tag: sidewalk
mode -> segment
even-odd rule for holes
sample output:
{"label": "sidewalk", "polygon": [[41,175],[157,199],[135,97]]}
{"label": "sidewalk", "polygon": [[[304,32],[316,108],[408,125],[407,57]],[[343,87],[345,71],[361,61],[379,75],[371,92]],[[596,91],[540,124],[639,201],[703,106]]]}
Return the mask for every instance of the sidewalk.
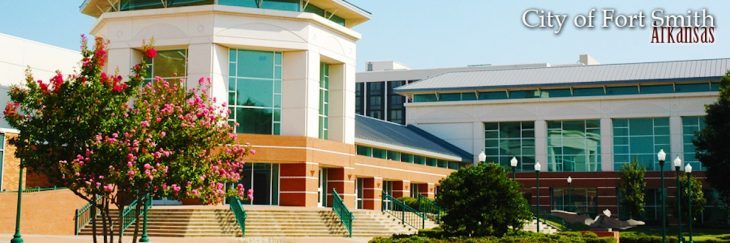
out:
{"label": "sidewalk", "polygon": [[[221,237],[199,238],[164,237],[150,237],[150,242],[155,243],[196,243],[200,242],[205,243],[284,243],[314,243],[331,242],[352,243],[367,242],[370,238],[339,238],[335,237],[289,238],[248,238],[244,239],[240,238]],[[92,237],[88,236],[45,235],[23,235],[24,243],[65,243],[88,242],[93,242]],[[11,234],[0,234],[0,242],[9,242],[13,235]],[[132,236],[124,236],[124,242],[131,242]],[[103,242],[103,238],[99,237],[97,242]],[[117,239],[115,236],[115,243]]]}

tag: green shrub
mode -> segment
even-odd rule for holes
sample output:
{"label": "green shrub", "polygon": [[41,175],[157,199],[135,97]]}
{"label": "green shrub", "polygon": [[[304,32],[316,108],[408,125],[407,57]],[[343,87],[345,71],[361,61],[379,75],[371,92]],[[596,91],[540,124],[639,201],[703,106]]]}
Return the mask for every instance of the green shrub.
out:
{"label": "green shrub", "polygon": [[407,197],[402,197],[397,199],[403,202],[408,206],[414,209],[419,210],[418,200],[417,198]]}
{"label": "green shrub", "polygon": [[521,228],[527,220],[532,218],[530,207],[522,194],[520,185],[512,179],[503,168],[496,164],[490,163],[480,163],[479,165],[462,168],[442,180],[440,191],[435,201],[444,208],[445,214],[442,218],[441,226],[447,234],[454,236],[502,236],[511,228]]}

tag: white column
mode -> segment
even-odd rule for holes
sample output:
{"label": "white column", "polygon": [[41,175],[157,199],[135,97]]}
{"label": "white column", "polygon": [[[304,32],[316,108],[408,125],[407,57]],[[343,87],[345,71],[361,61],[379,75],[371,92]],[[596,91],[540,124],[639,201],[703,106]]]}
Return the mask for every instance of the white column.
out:
{"label": "white column", "polygon": [[318,138],[319,90],[319,77],[320,59],[318,51],[309,51],[290,51],[283,54],[282,100],[281,123],[282,121],[281,135],[294,136],[304,136]]}
{"label": "white column", "polygon": [[611,118],[601,118],[600,123],[600,128],[601,158],[601,171],[614,171],[613,150],[613,127]]}
{"label": "white column", "polygon": [[479,122],[477,121],[472,123],[473,145],[472,151],[468,151],[473,154],[473,162],[477,162],[478,160],[478,156],[485,147],[484,123],[483,122]]}
{"label": "white column", "polygon": [[354,64],[349,63],[330,65],[330,73],[329,126],[329,139],[349,144],[354,144],[355,114],[355,77],[356,69]]}
{"label": "white column", "polygon": [[118,74],[122,76],[126,80],[128,76],[131,72],[131,68],[136,64],[141,62],[142,58],[141,53],[133,49],[128,48],[116,48],[108,50],[108,62],[106,67],[104,71],[109,74],[113,74],[118,71]]}
{"label": "white column", "polygon": [[536,162],[540,162],[542,171],[548,171],[547,156],[547,124],[545,120],[537,120],[534,122],[535,142],[535,153]]}
{"label": "white column", "polygon": [[228,101],[228,84],[227,80],[228,72],[228,48],[211,43],[203,43],[201,44],[192,44],[188,46],[188,52],[187,75],[186,85],[190,88],[198,86],[198,80],[201,78],[211,78],[211,87],[209,91],[211,98],[216,98],[216,104],[220,105]]}
{"label": "white column", "polygon": [[683,134],[682,121],[680,116],[671,116],[669,120],[670,136],[670,143],[671,157],[668,157],[667,160],[670,164],[678,155],[684,162],[683,149]]}

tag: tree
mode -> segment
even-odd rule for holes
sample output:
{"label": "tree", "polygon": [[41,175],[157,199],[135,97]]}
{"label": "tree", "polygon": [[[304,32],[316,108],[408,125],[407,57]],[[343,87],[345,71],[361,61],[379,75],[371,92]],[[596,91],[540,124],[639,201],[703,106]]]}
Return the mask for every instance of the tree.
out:
{"label": "tree", "polygon": [[528,204],[521,192],[519,184],[509,178],[508,173],[499,165],[482,163],[476,166],[462,168],[448,176],[440,182],[441,186],[436,199],[437,205],[442,205],[446,215],[442,217],[442,227],[447,234],[464,236],[468,235],[475,236],[481,236],[490,235],[501,236],[508,232],[509,227],[516,229],[521,229],[525,222],[533,217]]}
{"label": "tree", "polygon": [[[689,206],[689,202],[688,198],[692,200],[692,215],[694,219],[701,216],[704,209],[704,207],[707,202],[705,198],[704,193],[702,187],[702,182],[695,177],[691,177],[686,175],[686,173],[682,173],[680,177],[680,182],[682,186],[681,194],[681,198],[682,218],[686,220],[689,219],[689,214],[688,210]],[[688,187],[688,181],[691,181],[691,187]],[[675,212],[676,214],[676,206],[674,207]],[[691,197],[689,196],[691,191]]]}
{"label": "tree", "polygon": [[637,161],[633,161],[632,163],[626,164],[621,168],[620,175],[620,181],[619,190],[622,196],[622,204],[629,214],[629,218],[640,218],[644,213],[646,184],[645,177],[645,169],[639,165]]}
{"label": "tree", "polygon": [[[10,91],[11,102],[6,107],[4,114],[9,123],[20,131],[19,136],[9,142],[17,147],[16,156],[22,160],[22,166],[44,173],[53,183],[64,185],[85,200],[95,204],[94,210],[101,210],[104,241],[114,242],[114,229],[109,210],[111,203],[120,208],[134,199],[141,201],[146,196],[164,196],[177,199],[197,198],[209,203],[220,203],[225,196],[244,197],[245,192],[242,184],[226,190],[225,184],[239,182],[246,155],[255,152],[248,146],[234,145],[236,136],[227,121],[228,109],[218,105],[208,97],[209,79],[200,79],[200,86],[187,91],[180,82],[170,82],[157,78],[151,83],[143,84],[147,64],[143,61],[134,67],[127,83],[119,74],[109,75],[103,71],[107,58],[106,42],[101,38],[96,38],[94,50],[87,48],[86,39],[82,38],[82,64],[80,73],[70,75],[65,79],[59,71],[48,83],[35,79],[28,70],[25,85],[12,87]],[[156,55],[155,49],[145,44],[145,55],[151,59]],[[92,219],[94,239],[96,243],[96,219]],[[138,218],[140,210],[140,202],[135,212]],[[121,232],[117,232],[121,243]],[[135,240],[138,226],[135,226]]]}
{"label": "tree", "polygon": [[717,102],[706,106],[706,118],[705,116],[706,127],[698,133],[694,141],[696,148],[696,156],[703,164],[706,169],[707,181],[716,189],[721,193],[722,197],[726,203],[730,202],[730,183],[727,183],[727,177],[730,173],[730,146],[730,140],[726,139],[730,136],[730,71],[721,79],[720,90],[720,94]]}

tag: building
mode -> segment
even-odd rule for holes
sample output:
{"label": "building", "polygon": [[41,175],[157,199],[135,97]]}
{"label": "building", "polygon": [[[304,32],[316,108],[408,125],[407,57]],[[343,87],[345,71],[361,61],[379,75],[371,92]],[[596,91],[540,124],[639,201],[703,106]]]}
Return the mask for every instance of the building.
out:
{"label": "building", "polygon": [[[636,160],[649,171],[647,178],[649,190],[648,203],[649,220],[658,218],[659,165],[656,154],[661,148],[669,155],[664,169],[672,171],[671,162],[676,156],[692,165],[695,171],[706,170],[695,157],[692,140],[696,132],[704,127],[705,106],[717,100],[720,80],[730,68],[730,58],[598,65],[573,65],[451,72],[395,89],[396,93],[407,96],[407,124],[418,127],[474,155],[484,152],[488,162],[498,163],[508,168],[510,159],[514,157],[518,158],[518,180],[525,186],[533,204],[536,195],[534,164],[539,162],[544,170],[539,200],[544,209],[565,209],[572,200],[570,208],[578,207],[579,211],[596,213],[598,209],[620,210],[618,204],[620,197],[616,188],[619,182],[617,173],[623,165]],[[674,200],[674,171],[668,175],[670,201]],[[570,175],[573,180],[570,186],[565,179]],[[703,179],[704,173],[695,173]]]}
{"label": "building", "polygon": [[201,77],[212,77],[211,96],[227,102],[232,112],[230,121],[242,124],[236,129],[241,143],[250,142],[258,152],[246,163],[244,186],[255,190],[253,204],[290,206],[323,207],[331,204],[331,193],[335,188],[344,198],[345,203],[353,208],[379,209],[382,189],[397,197],[415,192],[433,197],[438,181],[465,163],[470,163],[472,155],[417,128],[355,116],[355,82],[356,42],[362,37],[351,28],[370,19],[370,13],[344,0],[256,0],[130,1],[86,0],[80,12],[98,18],[90,33],[110,40],[108,72],[119,68],[122,75],[141,60],[143,41],[153,38],[159,54],[152,61],[152,75],[172,79],[185,79],[190,86]]}
{"label": "building", "polygon": [[[79,52],[5,34],[0,33],[0,102],[3,106],[9,102],[8,93],[10,86],[25,83],[25,70],[30,68],[35,78],[46,80],[53,76],[57,70],[65,74],[71,73],[81,57]],[[14,155],[14,148],[8,143],[9,139],[17,135],[18,131],[10,126],[0,113],[0,166],[0,191],[18,190],[19,160]],[[45,184],[41,177],[31,176],[23,183],[30,187],[41,186]]]}
{"label": "building", "polygon": [[532,67],[545,67],[549,64],[496,65],[474,65],[465,67],[422,69],[411,69],[400,63],[393,61],[371,61],[367,63],[367,71],[356,73],[355,110],[357,114],[401,124],[406,124],[406,109],[404,105],[407,101],[405,97],[394,91],[398,87],[447,73],[451,72],[485,70],[493,70]]}

